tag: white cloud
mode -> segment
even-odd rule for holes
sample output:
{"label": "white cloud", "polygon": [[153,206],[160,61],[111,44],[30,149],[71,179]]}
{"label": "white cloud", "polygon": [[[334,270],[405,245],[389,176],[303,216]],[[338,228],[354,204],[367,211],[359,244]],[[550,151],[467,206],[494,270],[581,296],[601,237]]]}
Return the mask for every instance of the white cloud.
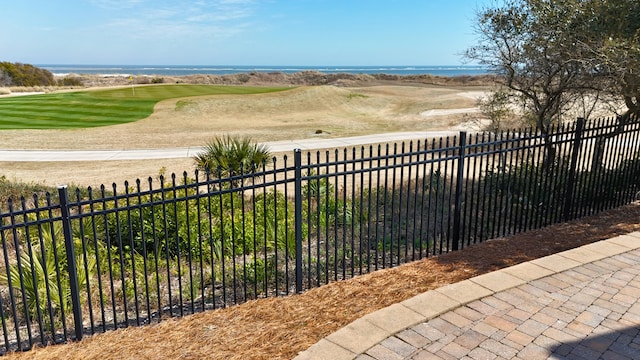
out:
{"label": "white cloud", "polygon": [[95,5],[104,9],[119,10],[123,9],[132,8],[144,2],[146,0],[90,0],[90,4],[91,3]]}
{"label": "white cloud", "polygon": [[160,39],[177,38],[186,36],[225,37],[231,36],[245,30],[251,23],[255,14],[255,0],[203,0],[192,2],[173,0],[161,1],[127,0],[92,0],[96,5],[113,10],[128,8],[127,12],[115,11],[109,17],[110,19],[106,25],[110,31],[119,32],[123,35],[138,38],[154,37]]}

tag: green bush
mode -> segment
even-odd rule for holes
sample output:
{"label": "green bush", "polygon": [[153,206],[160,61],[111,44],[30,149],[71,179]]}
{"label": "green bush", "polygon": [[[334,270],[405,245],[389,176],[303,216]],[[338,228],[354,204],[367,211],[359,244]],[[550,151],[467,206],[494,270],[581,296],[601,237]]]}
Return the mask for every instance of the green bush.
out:
{"label": "green bush", "polygon": [[[71,315],[71,295],[67,259],[62,227],[62,223],[56,222],[52,225],[47,223],[39,226],[30,226],[28,231],[21,231],[18,235],[24,244],[21,248],[19,259],[9,264],[9,277],[4,273],[0,274],[0,284],[6,285],[10,282],[15,291],[25,290],[22,294],[26,302],[24,305],[26,312],[31,319],[42,317],[45,324],[61,324],[64,317]],[[74,235],[74,240],[77,251],[75,257],[78,281],[80,288],[86,287],[88,281],[96,276],[96,249],[92,247],[84,247],[81,239]],[[83,247],[89,254],[86,262],[82,251]],[[47,301],[48,297],[51,301],[51,309]],[[33,215],[31,220],[36,220]]]}
{"label": "green bush", "polygon": [[[308,215],[311,223],[321,228],[345,225],[350,225],[358,222],[358,218],[363,214],[354,214],[353,209],[354,205],[359,202],[355,199],[345,198],[343,192],[336,192],[334,185],[330,182],[328,177],[321,177],[311,180],[302,187],[302,195],[305,202],[310,200],[311,206],[311,211]],[[309,208],[306,204],[303,207],[305,210]]]}
{"label": "green bush", "polygon": [[45,69],[42,69],[29,64],[4,62],[0,62],[0,71],[2,74],[3,82],[8,82],[5,84],[1,84],[4,86],[8,85],[13,86],[53,86],[57,84],[52,73]]}
{"label": "green bush", "polygon": [[[196,255],[200,253],[200,243],[208,243],[215,249],[215,257],[219,257],[221,250],[218,243],[209,243],[210,233],[208,221],[203,216],[208,213],[204,203],[187,202],[179,199],[183,196],[195,196],[195,190],[191,190],[184,194],[179,194],[166,187],[161,193],[132,198],[127,201],[121,199],[117,203],[107,202],[106,210],[129,206],[129,210],[111,211],[107,217],[107,231],[110,243],[118,248],[122,248],[125,253],[136,253],[150,258],[177,257],[181,255]],[[212,253],[205,250],[204,255]],[[207,256],[207,260],[211,260],[211,256]]]}
{"label": "green bush", "polygon": [[247,174],[253,172],[254,166],[258,167],[267,162],[271,156],[269,148],[265,145],[253,143],[250,137],[242,137],[225,136],[221,137],[217,137],[207,143],[203,151],[194,157],[195,164],[198,169],[209,173],[221,178],[226,178],[241,174]]}
{"label": "green bush", "polygon": [[[275,190],[256,195],[253,201],[236,192],[202,196],[195,200],[198,195],[195,187],[188,190],[175,191],[167,187],[160,193],[132,198],[127,201],[122,199],[117,202],[107,202],[106,210],[108,211],[106,229],[111,245],[122,248],[125,253],[136,253],[149,258],[175,258],[189,256],[196,258],[202,257],[205,262],[217,261],[235,256],[250,254],[255,250],[272,252],[276,250],[285,251],[291,255],[295,253],[295,233],[292,203],[285,198],[283,194]],[[129,210],[113,211],[117,207],[129,207]]]}
{"label": "green bush", "polygon": [[[281,192],[275,190],[256,196],[254,207],[256,209],[255,222],[257,226],[255,236],[257,241],[263,241],[267,250],[272,250],[276,249],[281,252],[285,251],[289,258],[293,258],[295,254],[295,222],[293,202],[287,200]],[[307,233],[306,224],[303,224],[302,232],[304,237]]]}

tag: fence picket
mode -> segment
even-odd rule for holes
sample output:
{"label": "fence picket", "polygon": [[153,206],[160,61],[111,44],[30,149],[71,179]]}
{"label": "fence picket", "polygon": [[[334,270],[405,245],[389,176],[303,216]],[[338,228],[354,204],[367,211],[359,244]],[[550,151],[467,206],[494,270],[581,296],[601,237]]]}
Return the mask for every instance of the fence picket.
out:
{"label": "fence picket", "polygon": [[462,209],[463,187],[463,182],[465,171],[465,152],[467,133],[462,130],[459,135],[458,153],[457,160],[457,172],[455,196],[454,211],[453,236],[452,243],[452,250],[459,250],[459,245],[461,241],[461,226],[463,207]]}
{"label": "fence picket", "polygon": [[67,270],[69,275],[70,295],[74,320],[75,340],[81,340],[83,336],[83,325],[82,310],[80,300],[80,293],[75,253],[75,245],[72,236],[72,231],[69,211],[68,194],[67,186],[59,186],[58,190],[61,213],[61,220],[63,228],[66,253]]}

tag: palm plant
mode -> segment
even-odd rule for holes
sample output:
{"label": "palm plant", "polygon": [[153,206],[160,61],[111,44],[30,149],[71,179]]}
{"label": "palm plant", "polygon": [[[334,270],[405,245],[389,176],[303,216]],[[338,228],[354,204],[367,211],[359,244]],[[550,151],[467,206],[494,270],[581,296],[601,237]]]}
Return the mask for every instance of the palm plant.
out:
{"label": "palm plant", "polygon": [[208,142],[201,153],[194,156],[194,160],[197,168],[208,173],[212,173],[221,178],[250,173],[252,172],[255,166],[265,163],[271,156],[269,147],[263,144],[256,144],[248,137],[227,136],[217,137]]}
{"label": "palm plant", "polygon": [[[65,245],[62,225],[59,221],[51,224],[41,224],[42,231],[35,231],[20,233],[21,237],[29,234],[30,239],[22,248],[19,255],[19,259],[9,265],[8,274],[0,274],[0,284],[5,285],[10,282],[13,288],[23,293],[25,314],[31,318],[41,318],[46,323],[51,324],[55,322],[59,323],[63,321],[62,317],[71,314],[71,292]],[[88,256],[86,263],[82,251],[76,251],[77,276],[80,289],[84,288],[89,280],[95,278],[97,265],[95,256]],[[90,250],[84,246],[81,239],[74,236],[76,249]]]}

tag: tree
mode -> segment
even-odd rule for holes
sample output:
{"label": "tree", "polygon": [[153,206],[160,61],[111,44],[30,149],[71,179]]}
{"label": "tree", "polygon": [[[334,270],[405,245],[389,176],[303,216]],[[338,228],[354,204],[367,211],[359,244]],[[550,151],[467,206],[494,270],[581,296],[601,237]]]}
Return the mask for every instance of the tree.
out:
{"label": "tree", "polygon": [[501,7],[485,9],[477,14],[476,32],[480,35],[478,44],[465,52],[467,57],[489,67],[491,71],[497,74],[503,85],[510,89],[526,111],[532,116],[537,128],[544,134],[548,132],[562,110],[570,101],[567,97],[568,91],[577,87],[576,79],[580,69],[576,62],[566,59],[562,46],[564,33],[560,19],[550,14],[551,10],[538,6],[537,1],[521,0],[509,0]]}
{"label": "tree", "polygon": [[621,133],[624,128],[631,120],[640,114],[640,2],[636,0],[603,1],[599,0],[583,0],[577,2],[580,7],[580,15],[572,26],[577,38],[575,45],[575,52],[580,54],[584,65],[584,74],[597,73],[600,81],[598,85],[605,94],[623,103],[626,107],[626,111],[618,116],[616,128],[609,132],[600,135],[596,140],[593,148],[592,163],[592,171],[603,166],[604,149],[607,141]]}
{"label": "tree", "polygon": [[510,90],[515,100],[521,104],[526,116],[530,116],[545,140],[545,163],[550,166],[555,158],[555,150],[547,137],[553,125],[559,122],[559,117],[572,101],[571,95],[584,86],[579,77],[582,67],[580,62],[569,56],[566,44],[572,42],[570,30],[561,9],[544,0],[507,0],[502,6],[482,10],[477,15],[476,31],[479,35],[479,40],[477,45],[468,49],[466,53],[467,57],[489,67],[491,71],[497,74],[502,84]]}
{"label": "tree", "polygon": [[486,130],[496,134],[505,129],[505,125],[513,122],[515,115],[514,111],[512,110],[510,93],[502,88],[500,88],[491,92],[478,100],[478,105],[483,115],[487,117],[489,121],[486,125],[482,127]]}
{"label": "tree", "polygon": [[537,117],[540,126],[550,122],[573,97],[589,92],[594,93],[607,93],[623,101],[627,108],[625,116],[640,114],[640,2],[636,0],[605,1],[599,0],[505,0],[501,6],[478,11],[476,28],[479,38],[479,44],[467,50],[466,56],[488,66],[499,75],[508,87],[523,97],[529,108]]}
{"label": "tree", "polygon": [[632,115],[640,115],[640,2],[636,0],[605,1],[597,0],[584,0],[579,2],[582,6],[582,16],[573,28],[578,37],[577,50],[584,55],[583,59],[589,71],[597,72],[600,76],[606,78],[606,89],[613,95],[623,100],[628,110],[622,116],[624,122]]}
{"label": "tree", "polygon": [[497,74],[503,85],[511,91],[515,99],[530,116],[545,140],[545,162],[550,165],[555,157],[555,151],[548,137],[551,127],[560,122],[563,113],[578,102],[586,116],[594,109],[594,102],[609,96],[623,101],[628,109],[620,119],[621,126],[625,124],[631,116],[640,112],[640,23],[640,2],[636,0],[603,1],[599,0],[505,0],[502,5],[478,11],[476,29],[479,36],[478,44],[468,49],[465,56],[488,67]]}
{"label": "tree", "polygon": [[232,177],[241,174],[251,173],[256,166],[260,166],[270,159],[271,155],[268,146],[254,143],[249,137],[240,137],[224,136],[222,137],[217,137],[207,143],[202,152],[194,156],[195,165],[198,169],[215,175],[221,178],[226,177]]}

